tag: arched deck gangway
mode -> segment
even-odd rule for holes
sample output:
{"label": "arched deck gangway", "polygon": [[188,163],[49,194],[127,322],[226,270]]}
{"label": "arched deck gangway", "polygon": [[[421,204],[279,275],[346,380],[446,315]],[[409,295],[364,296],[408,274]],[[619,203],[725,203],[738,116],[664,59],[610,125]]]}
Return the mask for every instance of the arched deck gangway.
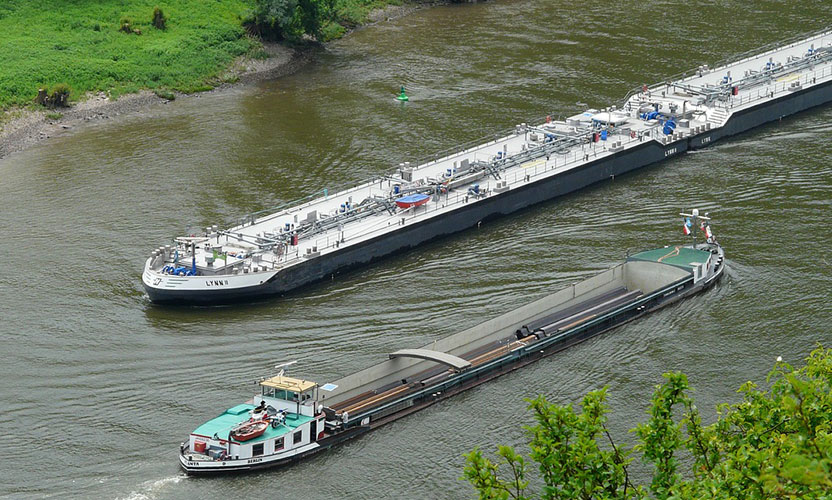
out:
{"label": "arched deck gangway", "polygon": [[448,353],[426,349],[402,349],[388,355],[391,360],[400,357],[412,357],[427,360],[446,365],[457,371],[462,371],[472,366],[470,362],[466,360]]}

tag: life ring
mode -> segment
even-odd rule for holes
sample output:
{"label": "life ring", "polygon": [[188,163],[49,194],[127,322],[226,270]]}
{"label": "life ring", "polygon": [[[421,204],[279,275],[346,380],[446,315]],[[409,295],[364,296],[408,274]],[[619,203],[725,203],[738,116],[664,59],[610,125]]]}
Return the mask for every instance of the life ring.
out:
{"label": "life ring", "polygon": [[635,131],[631,131],[630,133],[630,137],[634,139],[635,137],[636,139],[636,135],[637,135]]}
{"label": "life ring", "polygon": [[280,424],[277,419],[273,419],[270,423],[272,428],[275,429],[280,425]]}

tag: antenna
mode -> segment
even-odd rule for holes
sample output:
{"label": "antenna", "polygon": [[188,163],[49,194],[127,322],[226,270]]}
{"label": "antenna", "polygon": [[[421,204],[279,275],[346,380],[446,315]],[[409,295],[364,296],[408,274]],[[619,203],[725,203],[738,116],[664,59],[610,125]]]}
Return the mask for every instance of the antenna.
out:
{"label": "antenna", "polygon": [[277,376],[283,376],[285,371],[285,368],[292,365],[297,363],[296,359],[295,361],[285,362],[286,363],[276,364],[274,368],[279,370]]}

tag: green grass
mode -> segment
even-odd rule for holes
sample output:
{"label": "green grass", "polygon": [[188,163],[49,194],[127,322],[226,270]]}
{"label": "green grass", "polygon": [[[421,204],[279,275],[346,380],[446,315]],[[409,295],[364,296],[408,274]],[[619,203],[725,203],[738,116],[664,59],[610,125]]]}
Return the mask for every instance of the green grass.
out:
{"label": "green grass", "polygon": [[[240,18],[250,7],[250,0],[180,0],[168,3],[151,0],[44,0],[37,2],[25,0],[2,0],[0,7],[0,109],[31,104],[39,88],[65,82],[72,88],[71,99],[76,100],[88,91],[107,91],[113,97],[147,88],[191,92],[210,89],[213,83],[226,79],[223,75],[235,57],[258,49],[259,43],[248,38],[240,24]],[[152,27],[153,8],[159,5],[167,18],[167,29],[163,31]],[[121,18],[130,18],[132,27],[141,29],[142,35],[119,32]]]}
{"label": "green grass", "polygon": [[[51,89],[58,83],[68,84],[71,89],[70,100],[75,101],[91,91],[106,91],[112,99],[147,88],[168,99],[175,98],[174,91],[188,93],[208,90],[221,83],[234,83],[239,77],[228,69],[236,57],[244,54],[254,59],[266,59],[268,55],[259,42],[246,36],[240,21],[252,7],[255,0],[182,0],[166,3],[155,0],[0,0],[0,111],[32,105],[39,88]],[[323,26],[320,42],[342,37],[348,30],[367,22],[367,16],[372,10],[390,5],[401,5],[405,0],[335,0],[333,20]],[[161,7],[167,20],[165,31],[151,25],[155,6]],[[120,32],[121,20],[130,20],[130,27],[141,30],[141,35]]]}

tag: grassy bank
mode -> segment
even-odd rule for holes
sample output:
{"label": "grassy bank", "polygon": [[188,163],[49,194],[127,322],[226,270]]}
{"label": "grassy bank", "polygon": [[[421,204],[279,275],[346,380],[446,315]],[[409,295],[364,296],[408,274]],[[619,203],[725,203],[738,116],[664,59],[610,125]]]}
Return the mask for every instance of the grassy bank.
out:
{"label": "grassy bank", "polygon": [[[186,93],[210,89],[216,83],[234,81],[237,77],[230,69],[235,58],[244,54],[256,58],[267,57],[260,42],[247,36],[242,24],[259,0],[180,0],[168,3],[158,0],[44,0],[37,2],[22,0],[4,0],[0,5],[0,123],[11,118],[10,109],[32,106],[39,89],[69,88],[69,101],[75,101],[91,91],[103,91],[113,98],[143,89],[155,90],[160,96],[169,96],[173,90]],[[366,23],[371,12],[391,5],[418,4],[425,0],[331,0],[319,34],[320,42],[335,39],[357,26]],[[155,7],[160,7],[166,18],[164,30],[156,27],[152,23]],[[127,20],[130,29],[122,30]]]}
{"label": "grassy bank", "polygon": [[[212,79],[220,80],[234,58],[258,47],[258,43],[247,38],[239,20],[250,7],[249,1],[239,0],[180,0],[167,4],[149,0],[124,0],[76,1],[46,0],[38,2],[23,0],[6,0],[0,3],[0,52],[3,60],[0,66],[0,109],[31,104],[39,88],[65,83],[71,88],[70,99],[76,99],[88,91],[107,91],[113,96],[142,89],[172,89],[186,92],[204,89]],[[165,30],[157,29],[151,24],[154,8],[159,5],[167,19]],[[119,31],[123,19],[129,19],[131,27],[141,31],[141,35]]]}

